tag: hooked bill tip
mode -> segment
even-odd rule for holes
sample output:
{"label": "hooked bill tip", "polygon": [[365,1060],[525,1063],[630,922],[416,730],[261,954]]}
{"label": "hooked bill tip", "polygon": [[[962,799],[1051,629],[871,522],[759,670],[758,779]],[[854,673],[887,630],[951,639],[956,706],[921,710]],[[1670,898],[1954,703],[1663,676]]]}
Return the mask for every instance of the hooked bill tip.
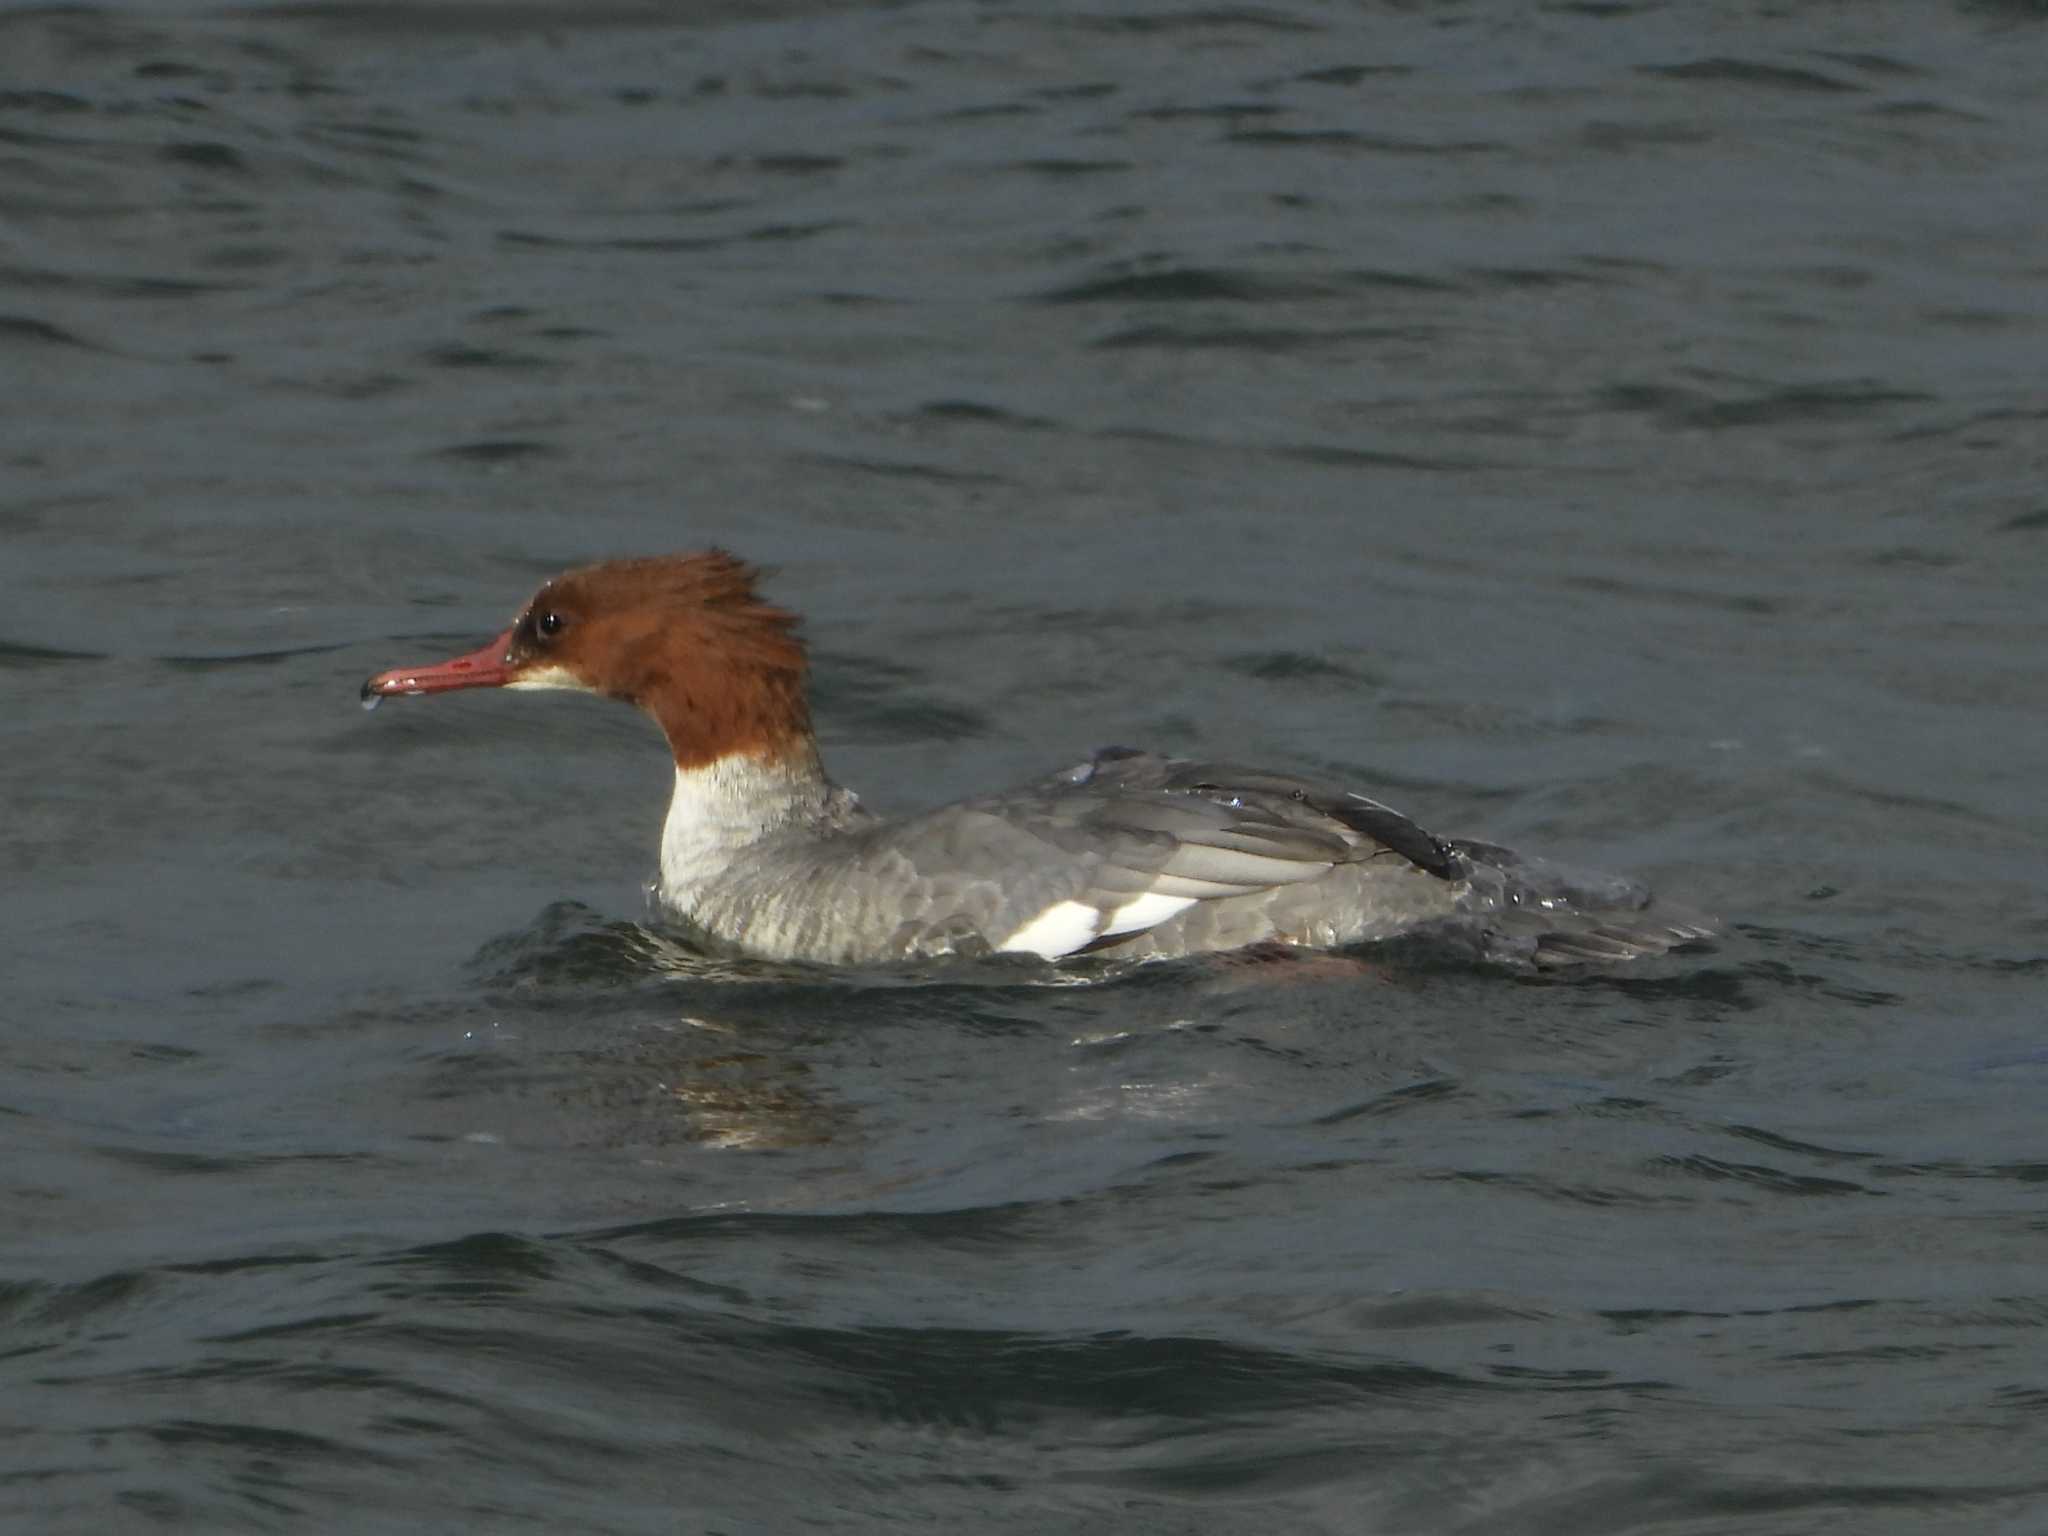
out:
{"label": "hooked bill tip", "polygon": [[384,672],[365,680],[358,693],[364,709],[374,709],[383,697],[416,695],[426,691],[418,686],[416,679],[399,672]]}

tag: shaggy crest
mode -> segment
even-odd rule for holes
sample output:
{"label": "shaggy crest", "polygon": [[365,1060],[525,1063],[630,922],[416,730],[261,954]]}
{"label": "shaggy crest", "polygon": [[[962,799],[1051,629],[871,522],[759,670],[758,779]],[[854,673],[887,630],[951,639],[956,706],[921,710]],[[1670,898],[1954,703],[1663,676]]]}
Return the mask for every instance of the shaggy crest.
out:
{"label": "shaggy crest", "polygon": [[794,615],[759,598],[756,569],[721,549],[690,554],[626,559],[574,569],[542,586],[513,627],[512,662],[515,673],[561,681],[635,704],[661,724],[679,767],[696,767],[733,753],[756,757],[814,754],[804,682],[808,662]]}

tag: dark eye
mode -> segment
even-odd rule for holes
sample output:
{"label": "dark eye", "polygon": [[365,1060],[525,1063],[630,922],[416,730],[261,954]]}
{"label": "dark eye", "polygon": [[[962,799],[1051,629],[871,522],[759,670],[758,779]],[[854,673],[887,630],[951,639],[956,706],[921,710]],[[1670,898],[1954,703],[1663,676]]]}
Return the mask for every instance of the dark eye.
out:
{"label": "dark eye", "polygon": [[545,611],[536,616],[534,623],[535,632],[544,639],[551,639],[558,635],[566,626],[566,622],[560,614],[554,611]]}

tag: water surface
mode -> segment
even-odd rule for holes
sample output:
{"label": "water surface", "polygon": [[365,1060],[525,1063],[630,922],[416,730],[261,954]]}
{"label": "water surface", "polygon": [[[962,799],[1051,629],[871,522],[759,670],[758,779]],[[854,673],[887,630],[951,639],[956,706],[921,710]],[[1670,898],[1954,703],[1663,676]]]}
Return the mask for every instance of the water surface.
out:
{"label": "water surface", "polygon": [[[2030,1531],[2048,1514],[2043,822],[2044,294],[2039,12],[2020,5],[1223,6],[343,4],[0,9],[1,922],[8,936],[0,1013],[0,1513],[37,1530],[185,1529],[1718,1532]],[[1335,774],[1437,828],[1639,873],[1731,923],[1717,948],[1613,974],[1530,980],[1395,946],[1346,966],[1168,966],[1088,987],[1005,966],[866,976],[704,963],[644,906],[669,770],[646,723],[598,700],[481,694],[356,710],[362,676],[474,645],[561,565],[720,541],[773,567],[772,593],[809,616],[828,759],[875,806],[906,809],[1044,771],[1112,740]]]}

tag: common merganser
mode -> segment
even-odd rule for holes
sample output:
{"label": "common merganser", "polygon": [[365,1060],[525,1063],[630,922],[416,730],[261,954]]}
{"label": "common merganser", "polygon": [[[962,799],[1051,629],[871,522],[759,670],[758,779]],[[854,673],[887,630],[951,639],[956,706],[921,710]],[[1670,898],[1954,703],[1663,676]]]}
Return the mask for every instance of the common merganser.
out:
{"label": "common merganser", "polygon": [[763,958],[849,964],[1007,951],[1055,960],[1089,953],[1148,960],[1274,944],[1328,948],[1426,930],[1460,940],[1487,957],[1533,967],[1626,960],[1710,936],[1713,925],[1689,914],[1654,910],[1643,887],[1619,877],[1578,875],[1484,842],[1437,838],[1392,808],[1358,793],[1281,773],[1113,747],[1032,783],[900,820],[879,819],[825,775],[812,729],[806,689],[807,658],[794,615],[759,598],[754,568],[718,550],[608,562],[570,571],[545,583],[510,628],[473,652],[438,664],[384,671],[363,684],[363,700],[481,687],[582,689],[639,706],[665,731],[677,771],[653,892],[670,912],[714,939]]}

